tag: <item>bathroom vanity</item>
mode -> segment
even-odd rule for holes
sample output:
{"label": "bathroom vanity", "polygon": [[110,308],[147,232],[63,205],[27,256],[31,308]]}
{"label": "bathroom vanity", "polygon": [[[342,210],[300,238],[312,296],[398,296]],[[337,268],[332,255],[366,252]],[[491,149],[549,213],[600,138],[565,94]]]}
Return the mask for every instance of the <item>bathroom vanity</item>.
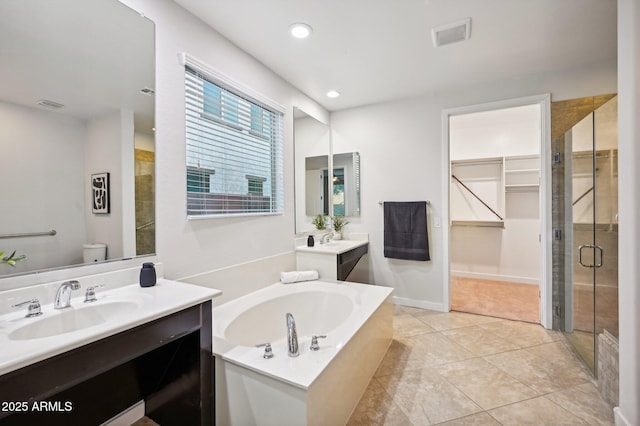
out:
{"label": "bathroom vanity", "polygon": [[212,315],[212,299],[221,293],[216,290],[160,279],[155,287],[142,288],[137,284],[97,292],[97,301],[84,304],[82,295],[72,300],[72,307],[55,311],[52,304],[42,305],[42,315],[25,319],[26,308],[0,316],[0,404],[0,425],[46,424],[100,424],[143,400],[145,416],[162,425],[213,425]]}
{"label": "bathroom vanity", "polygon": [[297,268],[300,270],[317,270],[322,279],[345,280],[363,255],[368,254],[368,239],[357,239],[353,240],[333,240],[323,244],[318,242],[312,248],[305,245],[296,245],[296,256]]}

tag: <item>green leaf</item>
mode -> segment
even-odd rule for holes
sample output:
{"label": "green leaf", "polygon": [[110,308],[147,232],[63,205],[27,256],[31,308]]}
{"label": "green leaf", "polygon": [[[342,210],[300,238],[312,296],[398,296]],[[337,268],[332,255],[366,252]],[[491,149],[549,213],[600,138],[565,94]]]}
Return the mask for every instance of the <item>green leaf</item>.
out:
{"label": "green leaf", "polygon": [[16,256],[16,251],[14,250],[12,254],[8,256],[5,256],[5,252],[4,251],[0,251],[0,264],[6,264],[15,267],[16,263],[19,261],[26,259],[26,255],[22,255]]}

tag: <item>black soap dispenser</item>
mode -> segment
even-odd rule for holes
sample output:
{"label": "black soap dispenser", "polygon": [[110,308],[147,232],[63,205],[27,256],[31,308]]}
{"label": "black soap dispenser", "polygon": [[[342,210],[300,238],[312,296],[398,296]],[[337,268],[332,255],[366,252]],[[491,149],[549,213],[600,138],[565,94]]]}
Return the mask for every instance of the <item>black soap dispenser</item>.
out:
{"label": "black soap dispenser", "polygon": [[150,262],[143,263],[140,273],[140,287],[153,287],[156,283],[156,273],[154,263]]}
{"label": "black soap dispenser", "polygon": [[309,247],[313,247],[315,243],[314,238],[312,234],[311,233],[308,237],[307,242],[307,246]]}

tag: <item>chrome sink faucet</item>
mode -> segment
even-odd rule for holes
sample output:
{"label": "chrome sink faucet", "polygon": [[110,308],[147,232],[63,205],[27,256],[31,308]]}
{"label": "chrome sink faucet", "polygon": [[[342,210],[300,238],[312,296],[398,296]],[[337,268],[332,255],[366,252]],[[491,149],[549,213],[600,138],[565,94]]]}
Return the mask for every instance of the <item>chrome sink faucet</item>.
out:
{"label": "chrome sink faucet", "polygon": [[297,334],[295,322],[293,315],[290,313],[286,313],[287,328],[288,350],[288,356],[293,357],[297,357],[299,354],[299,350]]}
{"label": "chrome sink faucet", "polygon": [[333,237],[333,233],[331,232],[329,232],[322,235],[321,234],[320,240],[320,244],[324,244],[329,242]]}
{"label": "chrome sink faucet", "polygon": [[56,309],[62,309],[67,308],[71,306],[70,299],[72,290],[76,290],[80,289],[80,285],[78,281],[74,280],[70,280],[72,281],[67,281],[61,284],[57,291],[55,298],[54,307]]}

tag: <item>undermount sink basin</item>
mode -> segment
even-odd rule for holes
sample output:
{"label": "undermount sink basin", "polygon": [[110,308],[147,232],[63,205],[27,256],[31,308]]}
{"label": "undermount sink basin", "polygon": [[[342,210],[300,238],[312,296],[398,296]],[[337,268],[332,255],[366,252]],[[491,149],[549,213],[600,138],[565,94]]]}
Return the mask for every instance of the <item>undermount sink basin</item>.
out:
{"label": "undermount sink basin", "polygon": [[113,301],[94,305],[89,304],[81,306],[67,308],[51,314],[46,313],[41,317],[13,331],[8,336],[10,340],[27,340],[43,338],[72,332],[104,323],[123,314],[134,310],[139,306],[136,302],[122,301]]}
{"label": "undermount sink basin", "polygon": [[321,243],[317,242],[313,247],[304,246],[300,246],[295,249],[298,251],[311,252],[327,254],[332,254],[337,255],[361,246],[369,244],[367,240],[331,240],[326,243]]}
{"label": "undermount sink basin", "polygon": [[342,240],[331,240],[328,242],[320,245],[329,248],[337,248],[350,247],[354,245],[354,241]]}

